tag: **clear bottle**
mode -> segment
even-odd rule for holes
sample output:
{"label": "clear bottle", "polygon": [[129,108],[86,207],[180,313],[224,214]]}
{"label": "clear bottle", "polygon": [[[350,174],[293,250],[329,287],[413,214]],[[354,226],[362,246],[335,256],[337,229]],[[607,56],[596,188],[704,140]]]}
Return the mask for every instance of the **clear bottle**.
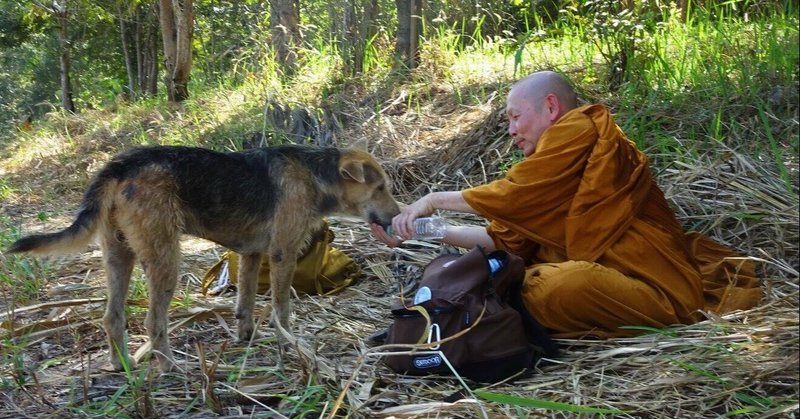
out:
{"label": "clear bottle", "polygon": [[[422,240],[440,240],[444,238],[447,228],[447,224],[443,218],[439,217],[422,217],[416,219],[414,223],[415,229],[411,239]],[[393,234],[391,227],[390,225],[386,230],[389,235]]]}

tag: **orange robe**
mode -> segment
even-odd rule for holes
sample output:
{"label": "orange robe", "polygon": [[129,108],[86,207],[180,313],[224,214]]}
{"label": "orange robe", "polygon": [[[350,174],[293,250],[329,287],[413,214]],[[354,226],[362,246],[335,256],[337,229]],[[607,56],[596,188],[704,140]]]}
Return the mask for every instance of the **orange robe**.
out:
{"label": "orange robe", "polygon": [[674,324],[691,324],[704,318],[701,310],[720,312],[750,308],[760,300],[761,292],[752,261],[736,257],[733,251],[698,233],[685,233],[652,177],[648,160],[617,126],[607,109],[600,105],[589,105],[570,111],[542,134],[534,153],[512,167],[505,178],[464,191],[463,195],[469,205],[490,221],[487,231],[497,247],[525,257],[529,267],[522,292],[526,306],[536,319],[557,337],[600,337],[631,336],[639,331],[624,326],[665,327]]}

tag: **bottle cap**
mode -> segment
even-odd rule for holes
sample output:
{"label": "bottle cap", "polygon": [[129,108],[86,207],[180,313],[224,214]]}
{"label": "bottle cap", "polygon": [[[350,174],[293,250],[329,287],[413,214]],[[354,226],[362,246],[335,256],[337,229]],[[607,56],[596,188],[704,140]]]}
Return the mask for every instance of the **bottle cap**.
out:
{"label": "bottle cap", "polygon": [[424,287],[419,288],[415,295],[413,302],[415,306],[416,305],[422,303],[431,299],[432,295],[431,290],[426,286],[422,286]]}
{"label": "bottle cap", "polygon": [[502,263],[498,260],[494,258],[490,258],[492,259],[488,259],[489,266],[492,273],[496,272],[502,268]]}

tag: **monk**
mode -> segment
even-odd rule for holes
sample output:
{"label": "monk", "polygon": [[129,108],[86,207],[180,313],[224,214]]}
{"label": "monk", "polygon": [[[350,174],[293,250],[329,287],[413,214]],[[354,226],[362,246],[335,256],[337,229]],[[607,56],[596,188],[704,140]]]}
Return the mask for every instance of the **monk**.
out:
{"label": "monk", "polygon": [[524,159],[510,168],[504,178],[462,191],[429,193],[406,207],[392,220],[393,238],[375,223],[371,227],[374,236],[392,247],[411,237],[414,219],[442,210],[479,214],[489,220],[488,226],[449,226],[442,242],[466,248],[482,245],[488,252],[499,248],[522,257],[528,266],[522,291],[525,308],[557,338],[603,337],[628,337],[641,332],[642,326],[657,328],[698,322],[705,317],[704,311],[720,313],[753,307],[760,300],[761,292],[752,261],[736,256],[732,250],[699,233],[685,233],[652,176],[647,157],[626,136],[603,105],[578,106],[576,94],[568,81],[558,73],[545,71],[534,73],[514,84],[507,97],[508,131],[515,145],[523,151]]}

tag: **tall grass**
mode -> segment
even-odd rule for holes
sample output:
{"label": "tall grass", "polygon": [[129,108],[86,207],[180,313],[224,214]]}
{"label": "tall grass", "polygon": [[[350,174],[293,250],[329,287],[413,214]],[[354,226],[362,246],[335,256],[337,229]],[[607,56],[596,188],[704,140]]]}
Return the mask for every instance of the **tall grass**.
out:
{"label": "tall grass", "polygon": [[[48,274],[48,266],[41,261],[14,255],[7,255],[0,253],[0,292],[3,292],[0,296],[4,301],[0,306],[4,307],[8,310],[13,310],[16,303],[26,303],[36,299],[41,296],[45,279]],[[4,215],[0,214],[0,250],[5,250],[14,241],[20,237],[20,228]]]}
{"label": "tall grass", "polygon": [[[648,30],[635,32],[636,42],[629,54],[626,82],[614,93],[607,89],[608,62],[598,45],[613,41],[616,34],[597,39],[601,35],[591,34],[590,22],[580,16],[558,21],[549,31],[560,33],[557,37],[529,36],[515,60],[524,73],[548,67],[578,74],[578,85],[589,86],[593,91],[584,91],[589,100],[608,102],[617,112],[626,116],[619,122],[643,148],[655,147],[661,151],[674,151],[676,142],[689,146],[713,140],[764,155],[778,164],[787,183],[791,180],[785,163],[798,154],[797,123],[784,119],[797,111],[798,62],[800,58],[798,47],[798,19],[794,4],[787,3],[786,8],[762,16],[726,16],[725,7],[696,8],[688,23],[681,22],[678,11],[665,11],[662,20]],[[770,133],[777,130],[793,134],[775,138]]]}

